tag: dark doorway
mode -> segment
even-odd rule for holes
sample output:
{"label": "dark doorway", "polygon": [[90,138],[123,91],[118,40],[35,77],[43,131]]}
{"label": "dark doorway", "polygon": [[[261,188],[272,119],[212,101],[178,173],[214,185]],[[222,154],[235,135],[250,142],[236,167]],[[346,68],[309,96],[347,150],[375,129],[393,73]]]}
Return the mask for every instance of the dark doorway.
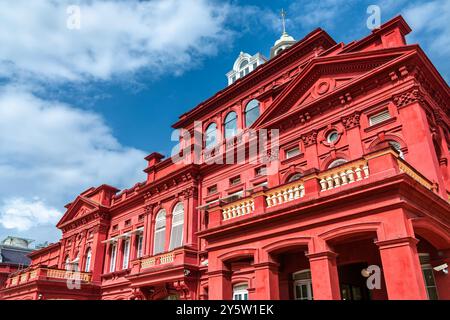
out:
{"label": "dark doorway", "polygon": [[355,264],[350,264],[339,266],[338,269],[340,284],[341,296],[342,300],[370,300],[370,293],[367,287],[366,282],[367,279],[362,275],[361,271],[369,266],[367,263],[353,263]]}

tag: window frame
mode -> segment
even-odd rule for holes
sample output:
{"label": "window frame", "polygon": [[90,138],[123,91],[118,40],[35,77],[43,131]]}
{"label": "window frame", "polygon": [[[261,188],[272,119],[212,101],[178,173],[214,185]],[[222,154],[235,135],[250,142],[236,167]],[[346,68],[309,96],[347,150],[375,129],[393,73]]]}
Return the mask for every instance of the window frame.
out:
{"label": "window frame", "polygon": [[111,273],[116,271],[117,250],[117,244],[118,243],[114,242],[111,244],[110,253],[110,257],[109,272]]}
{"label": "window frame", "polygon": [[86,272],[90,272],[91,267],[92,253],[92,249],[90,248],[89,247],[86,251],[86,255],[84,267],[84,271]]}
{"label": "window frame", "polygon": [[[249,300],[248,291],[248,284],[246,283],[241,283],[233,285],[232,300],[241,301],[245,300]],[[245,299],[236,299],[237,297],[243,298]]]}
{"label": "window frame", "polygon": [[[155,222],[153,240],[153,255],[156,255],[164,252],[165,250],[166,240],[165,242],[166,234],[166,213],[165,209],[160,209],[156,215]],[[157,233],[165,235],[162,238],[162,248],[156,248],[157,242]],[[165,222],[160,224],[159,229],[158,226],[158,222],[162,222],[163,221]]]}
{"label": "window frame", "polygon": [[[245,127],[247,128],[252,126],[253,124],[259,117],[261,113],[261,103],[260,101],[256,99],[251,99],[246,105],[244,111],[244,115]],[[249,115],[251,111],[255,110],[256,108],[258,111],[257,115],[249,125],[248,116]],[[250,107],[251,104],[255,102],[256,103],[255,105]]]}
{"label": "window frame", "polygon": [[129,237],[125,239],[124,238],[123,250],[122,265],[122,269],[128,269],[130,260],[131,239]]}
{"label": "window frame", "polygon": [[[183,240],[184,234],[184,221],[185,216],[184,205],[182,202],[178,202],[174,207],[173,211],[172,212],[172,221],[170,238],[169,245],[169,251],[182,247],[184,242]],[[175,227],[180,227],[181,225],[181,228],[180,243],[174,243],[173,241],[174,237],[174,231]],[[176,221],[176,216],[180,216],[183,218],[179,221]]]}
{"label": "window frame", "polygon": [[[218,144],[218,127],[216,123],[214,122],[212,122],[205,127],[204,144],[205,149],[210,149],[214,147]],[[214,139],[211,141],[209,141],[210,134],[212,136],[213,133]],[[214,131],[213,132],[209,132],[209,131],[211,127],[214,127]]]}
{"label": "window frame", "polygon": [[[238,116],[236,112],[235,111],[231,111],[225,116],[223,125],[224,127],[224,137],[225,139],[229,139],[234,137],[237,135],[238,129]],[[233,130],[233,133],[230,134],[227,132],[232,131],[228,129],[227,126],[228,125],[233,122],[234,122],[235,126]],[[231,114],[234,114],[234,118],[227,120]]]}

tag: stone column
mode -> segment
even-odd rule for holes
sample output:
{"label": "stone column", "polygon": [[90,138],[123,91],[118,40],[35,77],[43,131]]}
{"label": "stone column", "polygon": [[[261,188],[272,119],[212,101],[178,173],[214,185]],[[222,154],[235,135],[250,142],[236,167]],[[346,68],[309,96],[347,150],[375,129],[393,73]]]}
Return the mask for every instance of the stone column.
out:
{"label": "stone column", "polygon": [[212,271],[208,272],[208,300],[231,300],[232,298],[231,272],[224,270],[218,270],[216,271]]}
{"label": "stone column", "polygon": [[313,293],[315,300],[339,300],[341,299],[336,259],[337,254],[330,251],[326,251],[322,252],[314,253],[306,255],[309,259],[312,279]]}
{"label": "stone column", "polygon": [[376,242],[379,248],[382,263],[382,267],[388,295],[388,298],[392,300],[420,300],[427,299],[427,295],[416,246],[418,240],[412,237],[404,237],[396,239],[386,240]]}
{"label": "stone column", "polygon": [[254,284],[255,290],[253,294],[252,299],[265,300],[279,300],[280,298],[279,282],[278,271],[279,267],[277,263],[271,262],[265,262],[254,265],[255,271],[255,279]]}

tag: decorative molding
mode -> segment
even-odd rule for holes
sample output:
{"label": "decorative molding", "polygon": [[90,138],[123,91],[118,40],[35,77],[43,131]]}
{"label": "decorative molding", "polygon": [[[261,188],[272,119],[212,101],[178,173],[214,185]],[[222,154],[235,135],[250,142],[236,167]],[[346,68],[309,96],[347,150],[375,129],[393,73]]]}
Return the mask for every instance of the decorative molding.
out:
{"label": "decorative molding", "polygon": [[417,87],[413,87],[413,88],[409,90],[398,95],[394,96],[393,101],[397,108],[401,108],[415,102],[423,102],[424,98],[422,93]]}
{"label": "decorative molding", "polygon": [[341,120],[346,130],[353,129],[351,128],[358,127],[360,124],[360,112],[356,112],[352,114],[341,118]]}
{"label": "decorative molding", "polygon": [[301,138],[303,142],[305,147],[307,147],[313,145],[317,143],[317,136],[318,134],[316,130],[314,130],[302,135]]}

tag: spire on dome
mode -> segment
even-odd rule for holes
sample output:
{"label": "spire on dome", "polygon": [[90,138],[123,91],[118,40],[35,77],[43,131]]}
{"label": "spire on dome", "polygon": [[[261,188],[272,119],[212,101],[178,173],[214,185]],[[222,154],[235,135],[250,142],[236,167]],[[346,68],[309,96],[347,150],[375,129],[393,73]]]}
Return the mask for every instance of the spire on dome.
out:
{"label": "spire on dome", "polygon": [[282,29],[283,31],[281,37],[276,41],[274,45],[271,49],[270,56],[271,59],[285,49],[288,48],[293,45],[296,41],[295,39],[286,32],[286,13],[284,9],[282,9],[280,14],[282,22]]}

